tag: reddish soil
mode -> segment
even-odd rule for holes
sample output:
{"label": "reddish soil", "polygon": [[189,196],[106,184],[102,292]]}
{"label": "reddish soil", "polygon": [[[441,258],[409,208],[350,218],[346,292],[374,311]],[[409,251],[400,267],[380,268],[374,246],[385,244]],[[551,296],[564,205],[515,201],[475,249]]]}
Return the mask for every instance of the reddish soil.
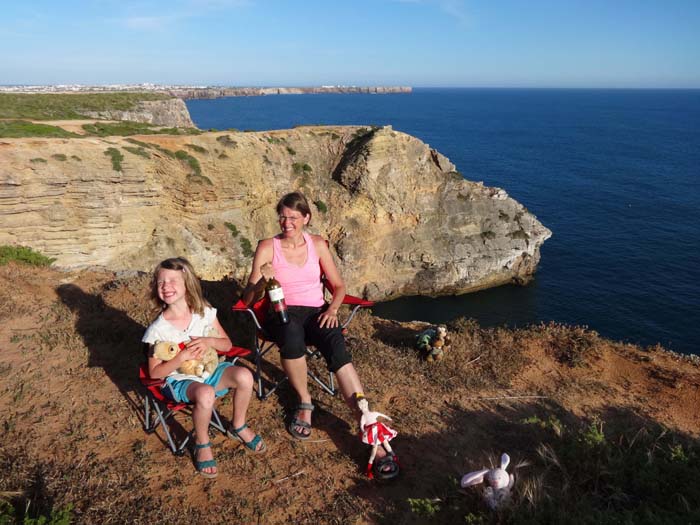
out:
{"label": "reddish soil", "polygon": [[[1,404],[0,490],[46,508],[61,508],[70,503],[76,523],[171,522],[346,523],[421,522],[409,510],[407,498],[435,498],[455,490],[455,480],[507,451],[516,462],[533,458],[538,436],[521,423],[525,417],[553,415],[571,424],[599,418],[610,428],[639,428],[659,425],[694,439],[700,435],[700,368],[694,362],[657,348],[648,349],[607,341],[586,330],[550,325],[518,330],[484,330],[469,321],[451,325],[452,344],[442,362],[427,364],[413,348],[413,339],[424,324],[392,322],[365,314],[354,319],[347,339],[372,408],[390,415],[400,435],[392,442],[402,462],[402,477],[388,484],[367,480],[361,471],[370,450],[360,442],[350,410],[341,400],[313,388],[315,404],[313,438],[307,442],[295,441],[284,429],[284,419],[296,399],[287,387],[266,401],[252,401],[248,421],[264,438],[269,450],[263,455],[247,454],[238,443],[216,434],[212,440],[221,475],[213,482],[196,475],[190,456],[176,457],[169,452],[161,430],[148,436],[143,430],[143,391],[136,374],[142,358],[140,338],[150,317],[146,296],[147,276],[124,276],[104,271],[63,272],[12,265],[0,267],[0,340]],[[235,282],[204,283],[207,295],[219,311],[223,325],[239,343],[249,337],[229,310],[236,289]],[[189,417],[179,416],[173,432],[182,437],[191,427]],[[266,372],[280,378],[276,354],[272,356]],[[219,401],[220,415],[230,419],[230,399]]]}

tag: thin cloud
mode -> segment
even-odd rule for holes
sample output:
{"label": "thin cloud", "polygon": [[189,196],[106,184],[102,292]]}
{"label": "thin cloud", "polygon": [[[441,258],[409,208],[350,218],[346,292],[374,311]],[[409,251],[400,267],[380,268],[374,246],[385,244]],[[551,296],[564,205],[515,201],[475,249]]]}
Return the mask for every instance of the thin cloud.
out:
{"label": "thin cloud", "polygon": [[133,16],[123,19],[123,24],[130,29],[141,30],[163,30],[177,18],[173,16]]}
{"label": "thin cloud", "polygon": [[[179,7],[168,15],[158,15],[154,16],[142,15],[128,16],[124,18],[120,19],[121,23],[129,29],[138,30],[156,31],[165,29],[174,23],[179,21],[200,16],[208,12],[245,7],[252,5],[251,0],[183,0],[180,2],[174,2],[170,5]],[[133,3],[132,8],[137,6]]]}
{"label": "thin cloud", "polygon": [[458,21],[460,25],[468,25],[471,20],[466,4],[466,0],[391,0],[396,3],[409,4],[421,4],[431,6],[436,6],[443,12]]}

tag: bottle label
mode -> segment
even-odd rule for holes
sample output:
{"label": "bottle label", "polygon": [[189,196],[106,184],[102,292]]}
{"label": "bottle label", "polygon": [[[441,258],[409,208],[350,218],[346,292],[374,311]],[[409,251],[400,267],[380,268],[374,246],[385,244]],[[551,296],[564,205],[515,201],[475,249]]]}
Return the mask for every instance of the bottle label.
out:
{"label": "bottle label", "polygon": [[284,300],[284,294],[282,288],[280,288],[282,287],[274,289],[268,290],[269,297],[272,302],[277,302],[283,300]]}
{"label": "bottle label", "polygon": [[287,309],[286,304],[283,299],[282,301],[272,303],[273,307],[273,310],[277,313],[285,312],[286,314]]}

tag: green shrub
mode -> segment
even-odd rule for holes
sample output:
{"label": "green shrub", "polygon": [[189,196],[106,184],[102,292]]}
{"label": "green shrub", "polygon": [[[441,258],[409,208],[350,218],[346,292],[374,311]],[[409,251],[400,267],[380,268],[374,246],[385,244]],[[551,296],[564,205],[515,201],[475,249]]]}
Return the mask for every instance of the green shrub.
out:
{"label": "green shrub", "polygon": [[56,160],[64,162],[67,161],[67,156],[64,154],[54,154],[50,157]]}
{"label": "green shrub", "polygon": [[235,225],[231,223],[227,222],[224,223],[224,224],[231,232],[234,238],[238,236],[239,232],[239,231]]}
{"label": "green shrub", "polygon": [[254,254],[251,243],[247,238],[243,237],[241,237],[240,241],[240,245],[242,250],[242,254],[246,257],[252,257]]}
{"label": "green shrub", "polygon": [[189,144],[185,144],[185,147],[199,153],[206,153],[207,151],[205,148],[195,144],[187,143]]}
{"label": "green shrub", "polygon": [[230,135],[221,135],[216,138],[217,142],[218,142],[227,147],[231,147],[233,148],[237,147],[237,143],[235,140],[231,139]]}
{"label": "green shrub", "polygon": [[117,148],[111,147],[104,151],[104,155],[111,157],[112,165],[114,171],[121,172],[122,168],[121,163],[124,159],[123,155]]}
{"label": "green shrub", "polygon": [[123,149],[135,155],[140,156],[146,158],[151,158],[151,156],[143,147],[123,146]]}
{"label": "green shrub", "polygon": [[[200,177],[202,176],[200,164],[198,160],[187,152],[183,150],[177,150],[175,153],[175,157],[178,159],[186,162],[192,170],[193,174]],[[211,181],[208,182],[211,184]]]}
{"label": "green shrub", "polygon": [[132,138],[125,138],[126,141],[141,147],[146,148],[153,148],[156,146],[153,144],[149,143]]}
{"label": "green shrub", "polygon": [[302,163],[296,162],[291,165],[295,174],[299,175],[305,173],[309,173],[313,170],[312,169],[310,165],[306,163]]}
{"label": "green shrub", "polygon": [[75,155],[71,155],[71,159],[76,161],[81,162],[82,160],[81,158]]}
{"label": "green shrub", "polygon": [[7,245],[2,245],[0,248],[0,266],[6,264],[11,261],[15,261],[33,266],[48,266],[55,261],[55,258],[50,258],[45,256],[40,253],[35,251],[31,248],[23,246]]}
{"label": "green shrub", "polygon": [[9,120],[7,121],[0,121],[0,138],[13,138],[36,137],[59,138],[71,138],[81,136],[67,131],[62,128],[45,124],[40,124],[22,120]]}
{"label": "green shrub", "polygon": [[104,122],[96,122],[92,124],[84,124],[82,127],[88,134],[101,137],[114,136],[143,135],[161,134],[174,135],[194,135],[202,132],[195,128],[166,128],[149,124],[129,121],[121,121],[116,123]]}
{"label": "green shrub", "polygon": [[207,177],[203,175],[189,174],[188,174],[186,178],[190,183],[198,184],[202,184],[213,185],[212,181]]}
{"label": "green shrub", "polygon": [[30,162],[33,163],[41,163],[46,164],[47,162],[47,160],[43,158],[37,157],[38,158],[34,158],[30,159]]}
{"label": "green shrub", "polygon": [[328,210],[327,205],[321,200],[315,200],[314,203],[319,212],[323,213],[325,214]]}
{"label": "green shrub", "polygon": [[214,224],[209,223],[207,226],[207,229],[210,231],[214,229],[215,228]]}
{"label": "green shrub", "polygon": [[20,504],[16,510],[9,502],[0,499],[0,525],[11,525],[15,524],[30,525],[70,525],[72,521],[72,505],[68,504],[62,509],[58,510],[52,509],[49,515],[39,515],[36,517],[31,517],[31,506],[27,505],[23,508]]}
{"label": "green shrub", "polygon": [[0,118],[24,118],[40,120],[83,119],[86,112],[98,112],[110,110],[127,110],[134,109],[140,101],[148,101],[169,99],[173,96],[159,93],[138,93],[114,92],[110,93],[45,94],[28,94],[0,93]]}
{"label": "green shrub", "polygon": [[290,146],[286,146],[288,147],[286,148],[289,154],[293,156],[294,155],[296,155],[296,151],[292,148]]}
{"label": "green shrub", "polygon": [[408,498],[408,502],[411,509],[411,512],[419,516],[429,518],[435,516],[440,510],[439,502],[425,498]]}

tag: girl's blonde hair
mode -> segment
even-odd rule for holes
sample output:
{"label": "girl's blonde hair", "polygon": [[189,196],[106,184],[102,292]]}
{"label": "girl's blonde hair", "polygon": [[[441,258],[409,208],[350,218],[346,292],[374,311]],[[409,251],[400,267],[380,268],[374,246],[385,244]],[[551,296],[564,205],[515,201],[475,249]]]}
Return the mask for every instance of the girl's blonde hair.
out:
{"label": "girl's blonde hair", "polygon": [[204,308],[210,305],[203,296],[202,289],[199,281],[190,262],[186,259],[181,257],[167,259],[159,263],[156,267],[153,273],[150,286],[150,298],[159,314],[167,305],[158,297],[158,280],[159,272],[164,269],[173,270],[177,270],[182,272],[185,285],[185,299],[191,311],[200,315],[204,315]]}

